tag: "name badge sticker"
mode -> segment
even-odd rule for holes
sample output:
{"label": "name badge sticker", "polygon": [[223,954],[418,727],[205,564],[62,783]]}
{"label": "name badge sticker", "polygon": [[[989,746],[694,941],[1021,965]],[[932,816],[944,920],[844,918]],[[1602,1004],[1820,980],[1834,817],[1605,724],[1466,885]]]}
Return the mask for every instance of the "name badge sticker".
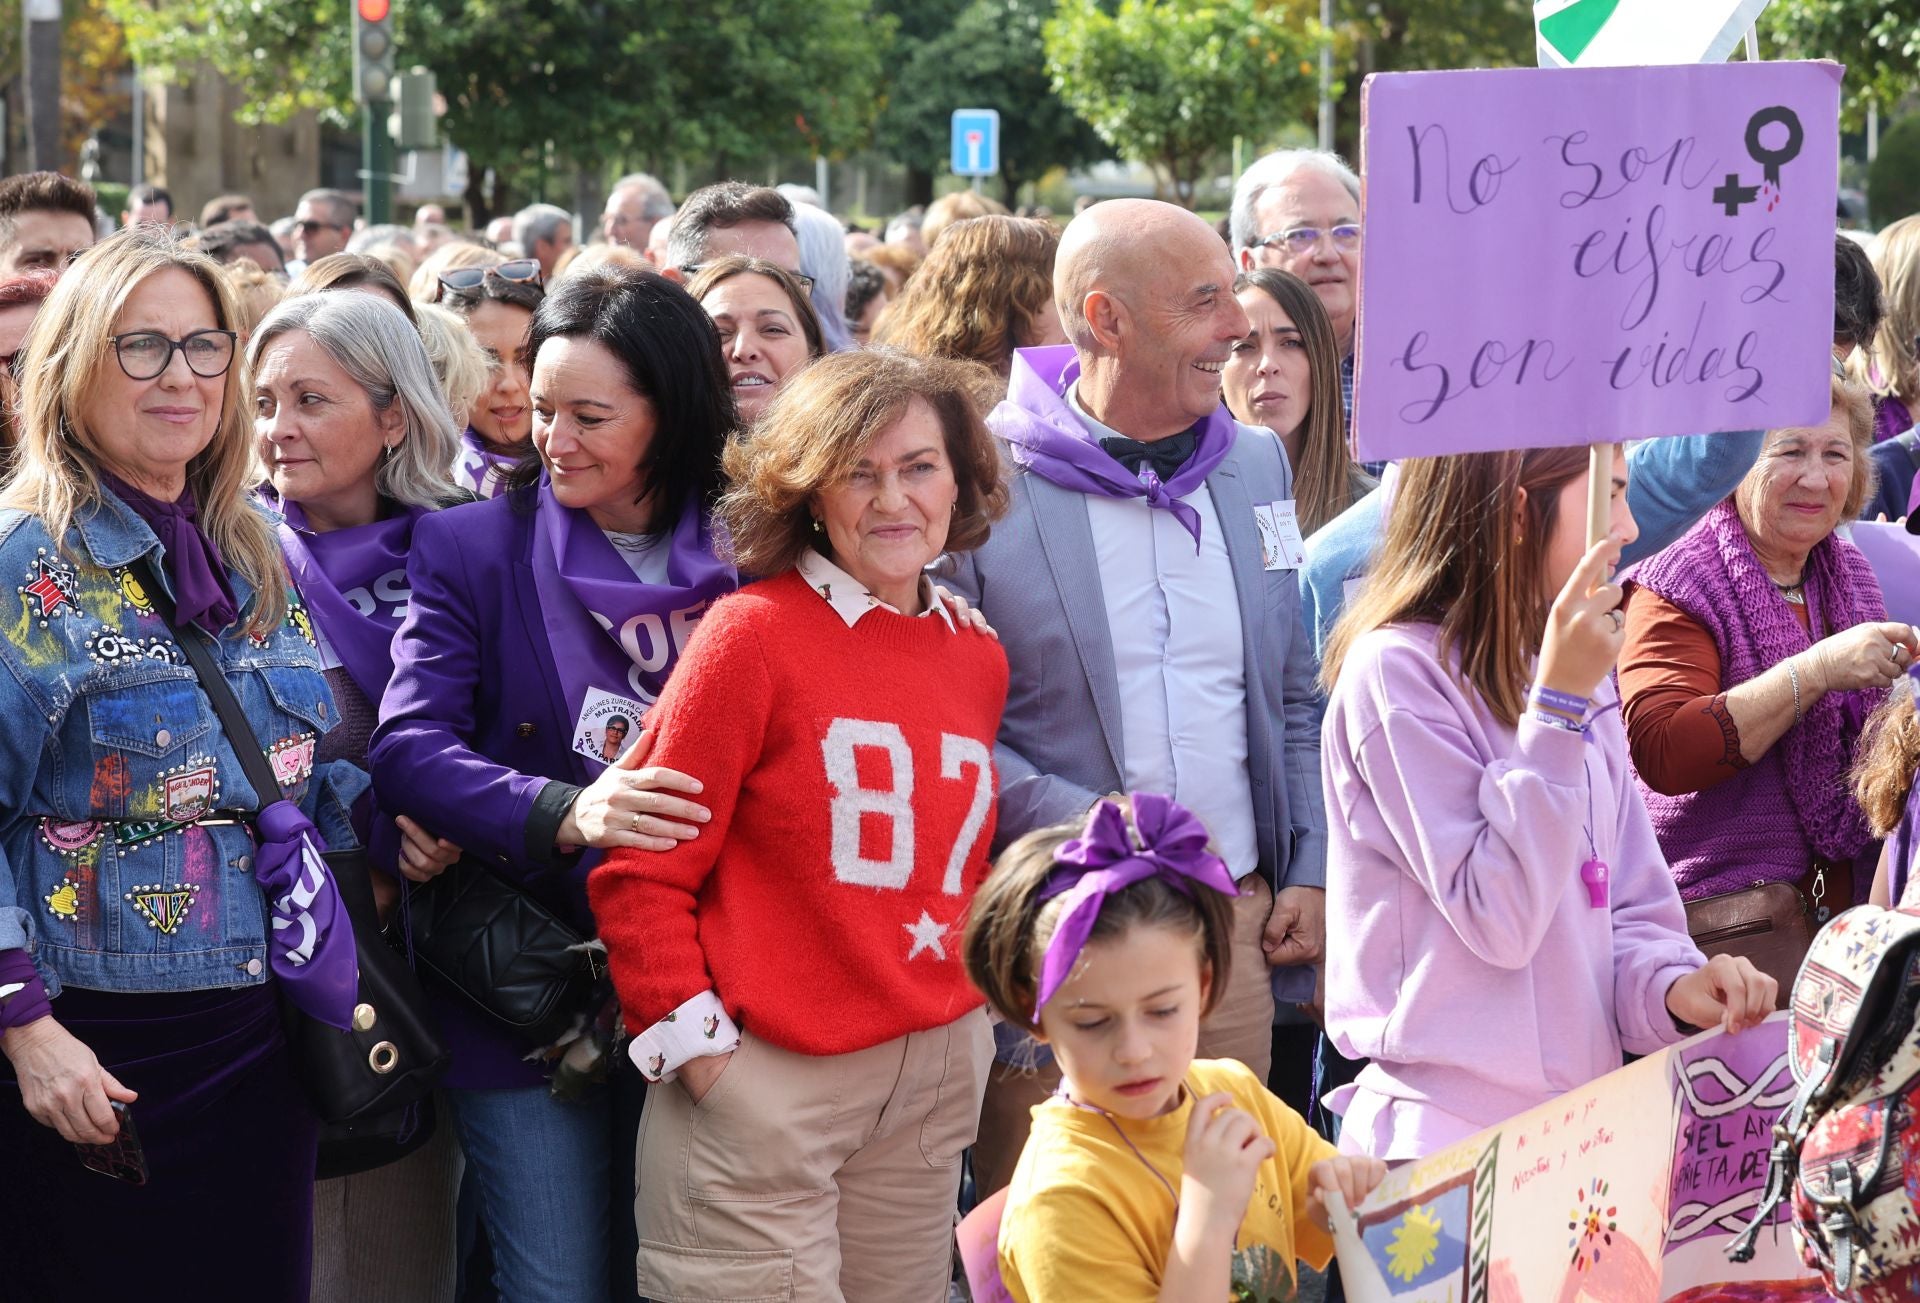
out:
{"label": "name badge sticker", "polygon": [[1255,521],[1261,537],[1263,567],[1268,571],[1299,570],[1304,563],[1304,542],[1297,520],[1294,501],[1284,500],[1256,505],[1254,509]]}
{"label": "name badge sticker", "polygon": [[637,739],[641,722],[647,707],[640,702],[598,689],[589,689],[581,707],[573,733],[572,750],[586,758],[603,765],[610,764]]}

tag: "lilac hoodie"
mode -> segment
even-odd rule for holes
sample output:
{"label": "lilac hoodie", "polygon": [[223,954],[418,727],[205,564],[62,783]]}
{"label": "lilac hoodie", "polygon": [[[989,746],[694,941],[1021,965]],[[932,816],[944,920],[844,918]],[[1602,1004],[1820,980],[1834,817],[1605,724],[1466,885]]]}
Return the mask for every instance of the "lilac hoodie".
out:
{"label": "lilac hoodie", "polygon": [[[1622,1050],[1645,1054],[1684,1037],[1664,1006],[1670,984],[1705,961],[1687,935],[1683,907],[1634,783],[1612,683],[1600,688],[1601,715],[1583,736],[1523,718],[1517,731],[1502,725],[1435,655],[1433,625],[1400,625],[1368,633],[1350,651],[1325,712],[1322,777],[1328,813],[1327,932],[1326,1021],[1332,1040],[1345,1055],[1372,1060],[1356,1082],[1329,1100],[1353,1128],[1341,1148],[1395,1160],[1419,1157],[1622,1066]],[[1579,870],[1594,850],[1610,867],[1610,907],[1593,908]]]}

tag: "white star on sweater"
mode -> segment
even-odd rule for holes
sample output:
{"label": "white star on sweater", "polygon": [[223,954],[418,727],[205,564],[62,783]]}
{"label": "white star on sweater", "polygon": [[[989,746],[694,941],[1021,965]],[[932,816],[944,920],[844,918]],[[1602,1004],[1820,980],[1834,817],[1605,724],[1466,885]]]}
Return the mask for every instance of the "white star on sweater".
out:
{"label": "white star on sweater", "polygon": [[932,950],[936,958],[943,960],[947,957],[942,941],[949,927],[934,920],[924,909],[917,922],[901,925],[912,935],[913,943],[907,957],[910,961],[924,950]]}

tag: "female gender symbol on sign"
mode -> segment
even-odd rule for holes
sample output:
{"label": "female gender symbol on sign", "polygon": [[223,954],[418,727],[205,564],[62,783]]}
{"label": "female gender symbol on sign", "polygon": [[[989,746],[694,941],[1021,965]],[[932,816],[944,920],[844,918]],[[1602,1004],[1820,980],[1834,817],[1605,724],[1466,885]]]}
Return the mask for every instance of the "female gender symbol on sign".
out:
{"label": "female gender symbol on sign", "polygon": [[[1804,130],[1796,113],[1788,107],[1776,105],[1756,111],[1747,125],[1744,144],[1751,158],[1762,167],[1764,183],[1771,186],[1776,194],[1781,193],[1780,167],[1798,156],[1804,142]],[[1726,216],[1736,216],[1741,206],[1758,200],[1760,187],[1742,185],[1739,173],[1728,173],[1723,184],[1711,193],[1712,202],[1723,207]],[[1777,148],[1768,148],[1761,142],[1761,132],[1770,125],[1782,125],[1787,132],[1785,142]]]}

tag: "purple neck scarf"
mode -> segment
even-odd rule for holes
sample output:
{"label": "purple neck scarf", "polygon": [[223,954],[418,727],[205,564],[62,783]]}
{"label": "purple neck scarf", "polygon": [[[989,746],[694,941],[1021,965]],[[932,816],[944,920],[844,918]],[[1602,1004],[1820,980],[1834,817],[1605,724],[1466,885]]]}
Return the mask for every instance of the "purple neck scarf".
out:
{"label": "purple neck scarf", "polygon": [[1064,397],[1081,370],[1071,345],[1015,351],[1008,395],[991,413],[988,425],[1009,445],[1015,462],[1061,488],[1115,499],[1144,498],[1150,508],[1169,511],[1194,538],[1198,552],[1202,526],[1197,510],[1180,500],[1201,486],[1230,450],[1235,436],[1234,421],[1223,404],[1198,424],[1196,451],[1181,469],[1164,483],[1151,468],[1143,465],[1136,476],[1100,446]]}
{"label": "purple neck scarf", "polygon": [[461,437],[461,446],[453,468],[452,479],[485,500],[495,497],[504,491],[506,477],[519,460],[518,454],[502,451],[487,441],[469,425]]}
{"label": "purple neck scarf", "polygon": [[562,507],[544,476],[539,485],[532,565],[549,646],[569,711],[577,719],[590,692],[596,689],[650,705],[658,698],[697,620],[710,603],[739,586],[735,569],[714,557],[710,529],[697,502],[686,504],[668,540],[667,584],[642,583],[586,511]]}
{"label": "purple neck scarf", "polygon": [[163,548],[163,567],[174,591],[177,618],[216,637],[238,617],[238,607],[219,550],[197,525],[197,506],[189,486],[174,503],[163,502],[132,486],[103,468],[99,472],[103,485],[150,526]]}
{"label": "purple neck scarf", "polygon": [[289,1001],[309,1016],[343,1031],[349,1028],[359,986],[354,934],[338,889],[321,854],[326,844],[309,818],[294,803],[280,798],[263,806],[255,821],[260,843],[254,858],[253,876],[269,902],[271,929],[267,944],[270,968]]}
{"label": "purple neck scarf", "polygon": [[426,508],[415,506],[399,508],[399,514],[362,526],[321,533],[311,532],[299,503],[281,502],[284,520],[277,530],[289,569],[311,614],[349,674],[371,703],[379,703],[392,671],[391,639],[407,613],[411,595],[405,565],[413,527]]}
{"label": "purple neck scarf", "polygon": [[1039,1024],[1039,1012],[1069,976],[1091,933],[1105,899],[1156,875],[1190,896],[1196,884],[1233,898],[1239,895],[1233,875],[1222,860],[1207,849],[1208,831],[1195,814],[1165,795],[1138,792],[1132,798],[1137,844],[1119,804],[1104,800],[1092,810],[1082,836],[1065,842],[1053,854],[1054,868],[1040,894],[1043,900],[1063,895],[1067,898],[1043,957],[1033,1023]]}

